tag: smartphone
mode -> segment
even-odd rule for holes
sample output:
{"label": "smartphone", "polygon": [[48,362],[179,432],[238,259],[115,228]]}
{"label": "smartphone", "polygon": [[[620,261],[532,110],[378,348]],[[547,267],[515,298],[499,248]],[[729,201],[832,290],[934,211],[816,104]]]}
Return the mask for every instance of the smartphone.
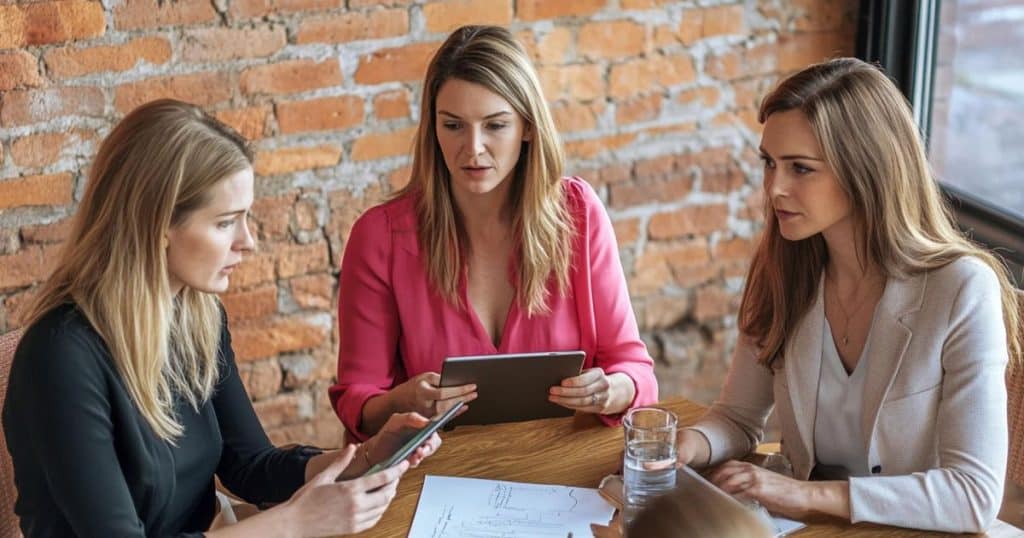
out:
{"label": "smartphone", "polygon": [[408,457],[434,433],[446,423],[451,420],[464,405],[463,400],[458,402],[445,412],[445,413],[434,419],[423,428],[414,433],[410,439],[404,444],[393,454],[389,458],[374,465],[365,472],[363,476],[369,475],[383,470],[399,463]]}

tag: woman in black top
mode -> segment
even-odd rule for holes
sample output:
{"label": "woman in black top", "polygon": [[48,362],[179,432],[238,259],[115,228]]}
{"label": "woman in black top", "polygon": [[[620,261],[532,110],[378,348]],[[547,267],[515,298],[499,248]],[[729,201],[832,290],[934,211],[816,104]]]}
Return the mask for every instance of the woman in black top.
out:
{"label": "woman in black top", "polygon": [[[57,270],[38,291],[30,324],[15,353],[3,415],[4,433],[13,459],[18,497],[15,507],[25,537],[80,536],[311,536],[359,532],[375,524],[391,501],[401,473],[435,451],[441,440],[435,435],[399,466],[362,478],[369,465],[390,455],[407,429],[422,427],[427,419],[415,414],[395,415],[382,433],[362,444],[326,454],[306,446],[287,450],[273,448],[260,425],[238,375],[224,314],[214,293],[226,290],[230,272],[255,244],[245,221],[253,198],[252,156],[242,138],[194,106],[164,99],[141,106],[123,119],[101,145]],[[216,512],[213,475],[249,503],[281,503],[237,524],[207,532]]]}

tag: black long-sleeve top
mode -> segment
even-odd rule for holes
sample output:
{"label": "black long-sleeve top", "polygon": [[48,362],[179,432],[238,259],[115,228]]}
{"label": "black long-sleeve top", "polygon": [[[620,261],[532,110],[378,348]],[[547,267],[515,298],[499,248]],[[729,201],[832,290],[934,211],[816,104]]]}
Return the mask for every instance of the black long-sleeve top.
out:
{"label": "black long-sleeve top", "polygon": [[214,473],[234,493],[251,503],[283,502],[303,484],[306,462],[313,452],[302,448],[281,451],[271,445],[245,392],[236,367],[226,322],[222,331],[218,360],[219,378],[213,395],[197,412],[182,398],[174,406],[185,431],[173,444],[159,438],[138,411],[126,389],[103,340],[73,304],[55,308],[26,331],[15,353],[3,413],[4,434],[13,460],[18,497],[15,508],[26,538],[77,536],[81,537],[200,536],[215,516]]}

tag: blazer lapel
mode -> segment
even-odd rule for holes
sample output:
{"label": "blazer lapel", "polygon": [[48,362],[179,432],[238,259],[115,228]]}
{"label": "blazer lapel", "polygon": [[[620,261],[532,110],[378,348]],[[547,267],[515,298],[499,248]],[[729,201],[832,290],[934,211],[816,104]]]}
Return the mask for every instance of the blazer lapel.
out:
{"label": "blazer lapel", "polygon": [[927,272],[901,280],[890,278],[877,307],[866,354],[867,366],[862,406],[862,434],[864,438],[866,453],[870,453],[871,441],[881,406],[899,369],[912,335],[911,330],[904,320],[905,316],[920,309],[923,300]]}
{"label": "blazer lapel", "polygon": [[784,361],[784,368],[795,421],[799,431],[800,439],[813,465],[814,453],[814,424],[816,416],[818,390],[819,386],[824,323],[823,276],[819,283],[817,296],[810,309],[798,324],[788,345]]}

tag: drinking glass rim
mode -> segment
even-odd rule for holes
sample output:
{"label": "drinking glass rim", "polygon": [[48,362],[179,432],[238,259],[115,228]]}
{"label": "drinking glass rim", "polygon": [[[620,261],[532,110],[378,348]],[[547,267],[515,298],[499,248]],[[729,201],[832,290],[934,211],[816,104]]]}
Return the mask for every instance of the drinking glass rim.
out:
{"label": "drinking glass rim", "polygon": [[628,410],[623,417],[623,425],[632,428],[638,428],[632,422],[633,414],[640,411],[659,411],[668,415],[671,419],[669,424],[658,426],[641,427],[642,429],[650,431],[673,430],[677,428],[678,422],[678,416],[670,410],[659,407],[642,406],[644,407],[636,407]]}

